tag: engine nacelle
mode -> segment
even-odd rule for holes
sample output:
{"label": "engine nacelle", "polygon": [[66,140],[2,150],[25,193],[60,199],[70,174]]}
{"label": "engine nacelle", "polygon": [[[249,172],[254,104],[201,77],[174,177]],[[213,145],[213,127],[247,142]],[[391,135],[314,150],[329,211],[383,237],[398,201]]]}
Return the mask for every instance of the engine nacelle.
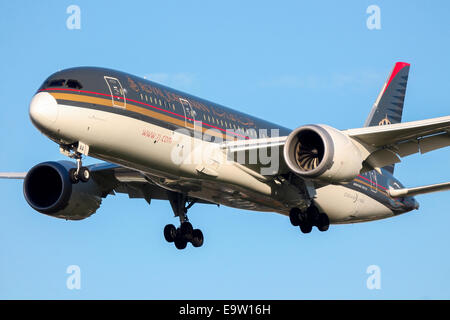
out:
{"label": "engine nacelle", "polygon": [[332,183],[347,182],[352,180],[359,174],[362,167],[363,160],[360,151],[350,138],[335,128],[325,125],[307,125],[295,129],[287,138],[284,148],[284,158],[286,163],[290,169],[299,176],[304,178],[315,179]]}
{"label": "engine nacelle", "polygon": [[23,188],[25,199],[32,208],[39,212],[53,217],[62,218],[68,220],[80,220],[88,217],[94,213],[100,206],[102,198],[101,196],[102,192],[95,182],[91,179],[87,182],[72,183],[69,177],[69,170],[76,166],[68,161],[61,161],[59,162],[45,162],[37,165],[30,169],[25,178]]}

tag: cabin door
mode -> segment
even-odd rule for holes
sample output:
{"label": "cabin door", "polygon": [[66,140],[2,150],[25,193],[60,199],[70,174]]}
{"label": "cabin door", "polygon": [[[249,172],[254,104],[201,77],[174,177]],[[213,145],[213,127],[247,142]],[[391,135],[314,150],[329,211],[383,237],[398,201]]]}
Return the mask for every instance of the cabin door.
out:
{"label": "cabin door", "polygon": [[191,129],[195,130],[195,119],[196,113],[194,109],[192,107],[188,100],[180,98],[180,102],[182,106],[184,113],[185,123],[185,127]]}
{"label": "cabin door", "polygon": [[112,106],[115,107],[125,108],[126,106],[126,99],[124,90],[119,80],[116,78],[105,76],[104,77],[104,78],[111,94],[112,102]]}

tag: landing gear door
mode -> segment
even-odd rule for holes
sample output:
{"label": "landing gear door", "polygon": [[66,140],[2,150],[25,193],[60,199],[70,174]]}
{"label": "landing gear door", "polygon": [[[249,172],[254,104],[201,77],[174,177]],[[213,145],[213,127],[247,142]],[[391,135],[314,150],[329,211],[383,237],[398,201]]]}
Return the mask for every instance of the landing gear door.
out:
{"label": "landing gear door", "polygon": [[104,78],[111,94],[112,102],[112,106],[115,107],[125,108],[126,106],[126,99],[124,90],[119,80],[116,78],[105,76],[104,77]]}

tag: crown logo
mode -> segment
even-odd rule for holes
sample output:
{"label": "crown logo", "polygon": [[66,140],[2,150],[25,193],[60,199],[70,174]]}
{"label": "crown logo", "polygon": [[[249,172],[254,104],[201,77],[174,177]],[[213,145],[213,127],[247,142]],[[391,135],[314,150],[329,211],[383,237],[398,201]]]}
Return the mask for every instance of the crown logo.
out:
{"label": "crown logo", "polygon": [[382,125],[387,125],[391,124],[390,120],[388,118],[386,114],[385,118],[382,119],[379,123],[380,127]]}

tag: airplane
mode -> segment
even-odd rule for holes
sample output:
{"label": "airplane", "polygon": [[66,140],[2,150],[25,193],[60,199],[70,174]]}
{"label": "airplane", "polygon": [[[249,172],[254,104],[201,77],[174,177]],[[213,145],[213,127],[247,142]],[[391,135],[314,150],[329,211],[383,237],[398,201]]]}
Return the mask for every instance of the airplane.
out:
{"label": "airplane", "polygon": [[[197,203],[228,206],[248,210],[279,213],[289,218],[290,223],[304,233],[310,233],[315,226],[321,232],[329,230],[330,224],[346,224],[370,221],[396,216],[419,208],[415,195],[450,189],[450,182],[407,188],[393,175],[395,164],[408,155],[429,152],[450,145],[450,116],[401,123],[410,64],[397,61],[385,82],[362,128],[341,130],[324,124],[305,124],[293,130],[281,126],[127,73],[96,67],[76,67],[56,72],[48,77],[33,96],[29,106],[29,118],[39,131],[58,145],[60,152],[73,161],[49,161],[37,164],[27,172],[0,172],[0,178],[23,179],[23,193],[28,204],[39,213],[68,220],[82,220],[94,214],[100,206],[103,198],[116,193],[125,193],[131,198],[169,201],[175,217],[180,221],[179,227],[168,223],[163,233],[166,240],[180,250],[191,243],[193,247],[201,247],[205,241],[202,231],[193,227],[186,213]],[[88,156],[104,161],[93,165],[83,166],[83,158]]]}

